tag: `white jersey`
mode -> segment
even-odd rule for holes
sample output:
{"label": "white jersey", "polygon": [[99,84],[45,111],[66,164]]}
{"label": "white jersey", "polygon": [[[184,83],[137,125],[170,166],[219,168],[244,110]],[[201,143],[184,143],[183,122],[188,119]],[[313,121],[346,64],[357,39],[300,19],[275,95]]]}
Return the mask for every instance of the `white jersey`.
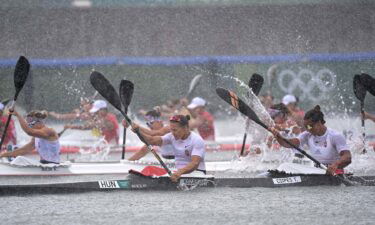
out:
{"label": "white jersey", "polygon": [[36,149],[40,156],[42,160],[45,160],[50,162],[59,163],[60,161],[60,145],[59,140],[53,141],[51,141],[39,138],[35,138],[35,145]]}
{"label": "white jersey", "polygon": [[300,142],[300,147],[307,145],[309,148],[311,155],[320,162],[327,165],[339,160],[341,151],[348,150],[349,152],[349,148],[346,143],[345,137],[340,133],[327,127],[325,134],[321,136],[315,136],[310,133],[306,131],[302,133],[297,137]]}
{"label": "white jersey", "polygon": [[201,157],[200,163],[197,169],[201,170],[205,170],[205,164],[204,160],[205,154],[205,144],[202,138],[197,134],[191,131],[190,134],[185,140],[176,140],[172,133],[169,133],[163,136],[162,137],[163,145],[171,144],[173,146],[175,158],[176,167],[179,169],[184,167],[191,162],[191,156],[195,155]]}
{"label": "white jersey", "polygon": [[174,149],[172,145],[170,144],[166,144],[168,145],[158,146],[154,146],[158,148],[158,150],[162,156],[174,156]]}

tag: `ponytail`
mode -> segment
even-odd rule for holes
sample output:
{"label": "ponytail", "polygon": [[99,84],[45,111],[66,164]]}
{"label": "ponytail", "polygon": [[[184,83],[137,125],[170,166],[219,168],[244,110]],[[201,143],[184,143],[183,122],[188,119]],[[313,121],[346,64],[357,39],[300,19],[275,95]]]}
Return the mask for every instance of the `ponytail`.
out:
{"label": "ponytail", "polygon": [[324,123],[325,125],[324,115],[321,111],[321,109],[319,105],[316,105],[315,107],[307,112],[304,117],[304,120],[310,120],[315,123],[321,121],[323,125]]}

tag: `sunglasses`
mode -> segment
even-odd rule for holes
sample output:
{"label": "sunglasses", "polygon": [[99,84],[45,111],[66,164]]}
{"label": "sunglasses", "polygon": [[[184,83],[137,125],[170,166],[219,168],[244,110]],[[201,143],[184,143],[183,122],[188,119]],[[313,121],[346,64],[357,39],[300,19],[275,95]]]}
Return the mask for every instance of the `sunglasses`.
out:
{"label": "sunglasses", "polygon": [[41,122],[39,119],[35,119],[34,117],[28,116],[27,115],[26,120],[28,127],[32,128],[34,126],[38,123]]}
{"label": "sunglasses", "polygon": [[35,126],[36,123],[38,123],[38,121],[33,121],[28,123],[28,127],[33,128],[31,127]]}

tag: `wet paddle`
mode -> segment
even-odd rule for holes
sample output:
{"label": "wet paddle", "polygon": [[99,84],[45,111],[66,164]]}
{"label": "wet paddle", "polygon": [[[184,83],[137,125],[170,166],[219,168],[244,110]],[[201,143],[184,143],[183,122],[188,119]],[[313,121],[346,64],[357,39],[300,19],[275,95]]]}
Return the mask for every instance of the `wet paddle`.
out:
{"label": "wet paddle", "polygon": [[365,135],[366,137],[365,130],[365,122],[363,117],[364,113],[364,102],[366,94],[366,90],[364,86],[362,85],[361,80],[361,76],[357,74],[357,75],[354,76],[353,81],[353,87],[354,93],[356,97],[360,102],[360,109],[362,117],[361,118],[362,132],[364,148],[362,152],[362,153],[366,153],[367,151],[365,145]]}
{"label": "wet paddle", "polygon": [[62,135],[68,128],[64,128],[63,130],[58,133],[58,137],[61,137]]}
{"label": "wet paddle", "polygon": [[[13,110],[17,99],[19,94],[23,87],[26,81],[30,68],[30,64],[26,57],[22,56],[21,55],[16,64],[14,74],[15,95],[13,101],[10,108],[11,112]],[[9,114],[4,130],[4,132],[1,138],[0,145],[0,149],[2,148],[3,142],[5,139],[7,131],[11,118],[12,114]]]}
{"label": "wet paddle", "polygon": [[[248,84],[249,87],[256,96],[258,95],[263,85],[264,81],[263,77],[261,75],[254,73],[251,77]],[[243,141],[241,149],[240,156],[243,156],[246,141],[247,137],[247,132],[249,125],[249,120],[247,120],[246,125],[246,129],[243,137]]]}
{"label": "wet paddle", "polygon": [[[216,91],[220,98],[221,98],[226,102],[231,105],[243,114],[267,130],[272,133],[270,128],[260,120],[253,110],[237,96],[234,92],[226,90],[227,89],[221,88],[217,88]],[[293,144],[286,139],[282,137],[280,137],[283,141],[291,146],[297,150],[311,160],[318,166],[325,170],[329,169],[324,165],[322,164],[303,150],[297,146]],[[350,186],[355,184],[343,177],[339,176],[334,176],[337,177],[342,182],[346,185]]]}
{"label": "wet paddle", "polygon": [[189,89],[186,95],[186,99],[187,98],[191,97],[192,94],[195,89],[199,83],[202,77],[201,73],[200,75],[196,75],[191,81],[189,87]]}
{"label": "wet paddle", "polygon": [[[267,125],[262,122],[251,108],[239,98],[238,97],[234,92],[226,90],[227,89],[221,88],[217,88],[216,91],[220,98],[221,98],[226,102],[231,105],[243,114],[267,130],[272,133],[271,129]],[[280,136],[281,139],[286,143],[297,150],[311,160],[318,166],[325,170],[329,169],[328,168],[303,150],[286,139]],[[334,176],[336,177],[344,184],[348,186],[349,186],[357,184],[352,182],[347,179],[347,178],[339,176]]]}
{"label": "wet paddle", "polygon": [[[134,89],[134,85],[131,81],[125,80],[121,80],[119,91],[120,99],[124,108],[124,113],[127,114],[128,109],[128,105],[129,107],[133,95]],[[122,159],[125,159],[125,154],[126,148],[125,143],[126,145],[126,127],[124,127],[123,134],[122,156]]]}
{"label": "wet paddle", "polygon": [[[95,71],[91,73],[90,77],[90,81],[93,87],[110,103],[118,110],[119,110],[124,117],[128,124],[132,124],[132,121],[122,109],[121,104],[121,100],[119,96],[112,85],[110,83],[101,73]],[[168,173],[170,175],[172,175],[172,173],[152,147],[152,146],[147,143],[147,142],[142,136],[139,131],[135,131],[137,135],[143,143],[145,143],[149,151],[151,151],[156,158],[163,167]]]}
{"label": "wet paddle", "polygon": [[367,91],[374,96],[375,96],[375,78],[374,78],[371,76],[367,74],[363,73],[360,76],[360,82]]}
{"label": "wet paddle", "polygon": [[[237,96],[234,92],[226,90],[227,89],[221,88],[217,88],[216,91],[220,98],[221,98],[226,102],[231,105],[251,120],[252,120],[267,130],[271,132],[270,128],[260,120],[253,110]],[[319,166],[327,171],[327,167],[308,154],[297,146],[294,145],[287,140],[281,137],[281,139],[291,146],[296,149]]]}

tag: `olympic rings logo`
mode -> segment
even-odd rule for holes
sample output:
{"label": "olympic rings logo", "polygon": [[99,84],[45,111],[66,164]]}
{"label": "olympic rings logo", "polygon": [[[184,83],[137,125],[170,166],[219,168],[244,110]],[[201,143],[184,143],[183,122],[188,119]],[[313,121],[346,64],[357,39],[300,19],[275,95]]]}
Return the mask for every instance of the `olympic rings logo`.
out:
{"label": "olympic rings logo", "polygon": [[287,69],[283,70],[278,76],[278,84],[282,91],[283,91],[289,94],[299,91],[303,93],[298,97],[302,100],[308,99],[312,101],[317,102],[323,99],[328,95],[324,95],[333,90],[336,86],[336,75],[330,70],[326,68],[320,70],[316,73],[308,69],[303,68],[296,74],[293,70]]}

